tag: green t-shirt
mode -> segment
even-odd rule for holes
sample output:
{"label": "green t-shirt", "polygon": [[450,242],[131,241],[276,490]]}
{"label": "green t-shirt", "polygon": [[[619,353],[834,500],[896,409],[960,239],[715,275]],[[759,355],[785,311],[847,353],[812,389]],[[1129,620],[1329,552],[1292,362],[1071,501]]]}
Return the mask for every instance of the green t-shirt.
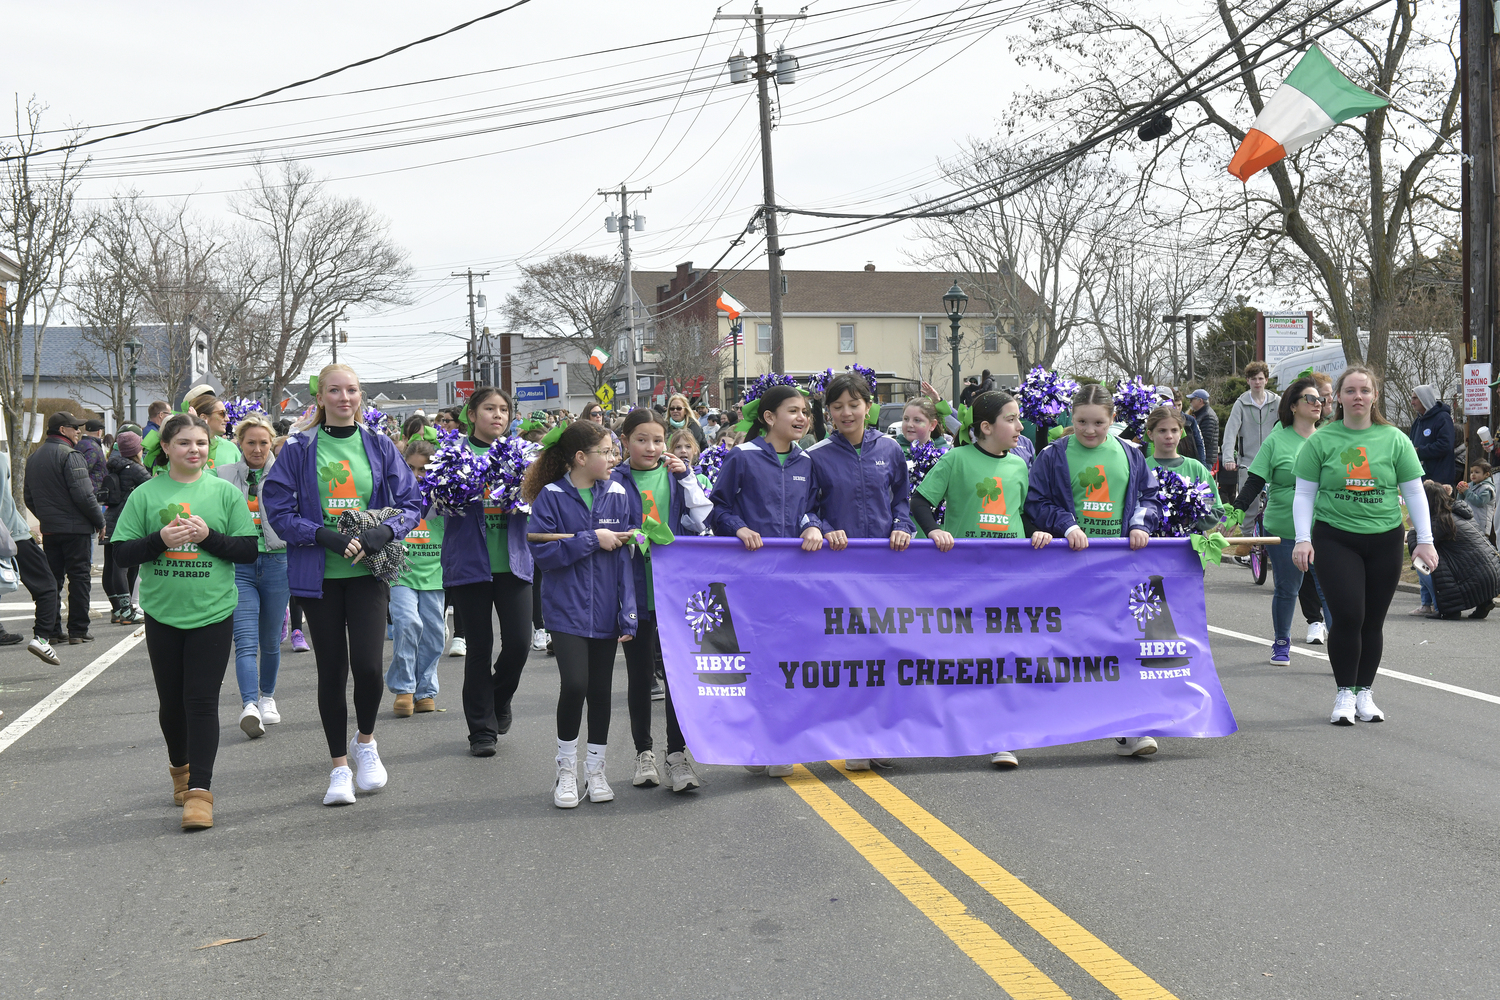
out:
{"label": "green t-shirt", "polygon": [[446,519],[436,516],[429,516],[421,519],[416,527],[412,529],[404,539],[407,562],[406,568],[396,580],[396,585],[419,591],[442,590],[441,550]]}
{"label": "green t-shirt", "polygon": [[223,466],[237,463],[243,460],[242,454],[233,441],[226,437],[216,437],[211,444],[209,457],[206,466],[211,471]]}
{"label": "green t-shirt", "polygon": [[1364,430],[1350,430],[1339,420],[1323,426],[1307,440],[1294,462],[1295,477],[1319,483],[1314,519],[1351,533],[1376,534],[1401,526],[1402,518],[1399,484],[1421,478],[1423,470],[1411,440],[1395,426],[1377,423]]}
{"label": "green t-shirt", "polygon": [[593,492],[592,488],[579,488],[580,496],[587,507],[592,511],[593,499]]}
{"label": "green t-shirt", "polygon": [[[670,489],[669,476],[667,467],[663,464],[654,469],[642,471],[631,468],[631,475],[639,491],[642,503],[643,526],[648,515],[665,524],[668,520],[670,508]],[[645,569],[647,609],[654,611],[654,584],[649,551],[646,556]]]}
{"label": "green t-shirt", "polygon": [[1295,495],[1295,463],[1307,440],[1290,427],[1278,425],[1263,441],[1249,468],[1249,474],[1262,478],[1267,484],[1267,502],[1261,518],[1266,532],[1285,538],[1294,538],[1293,500]]}
{"label": "green t-shirt", "polygon": [[[373,490],[373,477],[360,430],[347,437],[337,437],[321,426],[316,438],[315,455],[319,478],[320,499],[326,527],[337,531],[339,516],[344,510],[367,510]],[[325,550],[324,577],[336,579],[367,576],[371,573],[366,563],[353,564],[341,554]]]}
{"label": "green t-shirt", "polygon": [[1066,455],[1073,492],[1075,516],[1078,525],[1088,537],[1108,537],[1117,538],[1122,536],[1124,501],[1129,484],[1129,465],[1123,444],[1115,437],[1109,436],[1097,447],[1090,449],[1083,446],[1075,434],[1068,438]]}
{"label": "green t-shirt", "polygon": [[[486,525],[486,545],[490,561],[491,574],[509,573],[508,529],[508,515],[502,507],[491,505],[493,489],[487,488],[484,495],[484,513]],[[482,447],[469,440],[469,447],[476,456],[484,456],[489,452],[489,446]]]}
{"label": "green t-shirt", "polygon": [[978,445],[951,448],[935,463],[918,488],[918,492],[935,507],[946,502],[942,529],[958,538],[1023,538],[1022,512],[1029,484],[1029,471],[1024,461],[1012,452],[1002,457],[996,457],[981,450]]}
{"label": "green t-shirt", "polygon": [[[233,564],[202,549],[193,542],[168,550],[140,567],[141,607],[155,620],[180,629],[200,628],[218,622],[232,615],[239,600]],[[204,473],[194,483],[180,483],[165,474],[154,478],[132,490],[111,540],[116,543],[147,537],[172,522],[178,514],[200,516],[211,528],[229,536],[251,536],[256,531],[244,498],[232,484]]]}

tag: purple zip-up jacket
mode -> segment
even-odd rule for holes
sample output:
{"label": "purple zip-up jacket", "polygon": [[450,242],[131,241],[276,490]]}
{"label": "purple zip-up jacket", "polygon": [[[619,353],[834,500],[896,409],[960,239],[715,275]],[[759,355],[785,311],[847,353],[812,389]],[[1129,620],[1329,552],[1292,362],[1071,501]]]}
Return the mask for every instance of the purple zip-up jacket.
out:
{"label": "purple zip-up jacket", "polygon": [[[324,526],[317,469],[316,436],[320,428],[314,427],[290,435],[264,483],[261,494],[266,516],[276,533],[287,543],[288,575],[292,596],[318,599],[323,596],[324,548],[316,542],[316,530]],[[390,526],[399,541],[420,521],[423,504],[418,484],[392,440],[361,427],[357,430],[370,464],[373,486],[368,508],[396,508],[401,512],[382,523]]]}
{"label": "purple zip-up jacket", "polygon": [[896,529],[912,534],[916,529],[910,515],[910,489],[907,465],[898,443],[874,428],[865,430],[859,454],[841,433],[835,432],[806,451],[812,461],[817,498],[817,511],[826,531],[843,530],[850,537],[870,538],[887,537]]}

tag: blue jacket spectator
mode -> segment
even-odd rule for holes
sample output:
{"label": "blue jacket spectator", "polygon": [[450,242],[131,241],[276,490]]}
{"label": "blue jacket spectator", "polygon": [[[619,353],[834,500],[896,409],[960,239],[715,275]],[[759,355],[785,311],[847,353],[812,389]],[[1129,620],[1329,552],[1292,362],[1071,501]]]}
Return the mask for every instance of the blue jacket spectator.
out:
{"label": "blue jacket spectator", "polygon": [[1447,403],[1437,398],[1436,390],[1431,385],[1418,385],[1413,389],[1412,408],[1417,415],[1412,425],[1411,436],[1424,471],[1424,478],[1452,486],[1455,482],[1455,427],[1451,411]]}

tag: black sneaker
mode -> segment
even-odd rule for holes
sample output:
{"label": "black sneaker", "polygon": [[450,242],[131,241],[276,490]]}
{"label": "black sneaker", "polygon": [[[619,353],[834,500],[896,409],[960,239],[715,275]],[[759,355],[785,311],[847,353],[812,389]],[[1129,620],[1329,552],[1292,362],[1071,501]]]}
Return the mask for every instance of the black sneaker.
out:
{"label": "black sneaker", "polygon": [[80,644],[95,641],[95,637],[86,632],[79,635],[68,635],[68,644]]}
{"label": "black sneaker", "polygon": [[0,646],[8,646],[18,644],[23,641],[23,636],[19,634],[15,634],[0,630]]}
{"label": "black sneaker", "polygon": [[507,702],[496,714],[497,720],[497,730],[500,735],[504,735],[508,733],[512,725],[513,717],[511,703]]}
{"label": "black sneaker", "polygon": [[659,675],[653,677],[653,681],[650,693],[651,701],[661,701],[665,699],[666,692]]}
{"label": "black sneaker", "polygon": [[480,739],[471,741],[469,753],[473,756],[478,757],[493,757],[496,753],[496,741],[492,739]]}

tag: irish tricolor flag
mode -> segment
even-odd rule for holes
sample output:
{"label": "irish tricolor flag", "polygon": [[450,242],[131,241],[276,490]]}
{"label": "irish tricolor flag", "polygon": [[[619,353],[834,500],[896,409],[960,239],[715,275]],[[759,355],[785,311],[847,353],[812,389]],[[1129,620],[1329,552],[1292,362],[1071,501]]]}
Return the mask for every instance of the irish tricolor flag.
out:
{"label": "irish tricolor flag", "polygon": [[717,308],[727,313],[731,323],[745,310],[745,306],[727,292],[722,291],[716,303]]}
{"label": "irish tricolor flag", "polygon": [[1339,123],[1387,106],[1389,101],[1353,85],[1328,59],[1316,45],[1312,45],[1260,113],[1228,166],[1228,171],[1244,183],[1258,171],[1317,140]]}
{"label": "irish tricolor flag", "polygon": [[596,368],[601,370],[610,358],[609,354],[600,348],[595,347],[588,359],[589,364]]}

